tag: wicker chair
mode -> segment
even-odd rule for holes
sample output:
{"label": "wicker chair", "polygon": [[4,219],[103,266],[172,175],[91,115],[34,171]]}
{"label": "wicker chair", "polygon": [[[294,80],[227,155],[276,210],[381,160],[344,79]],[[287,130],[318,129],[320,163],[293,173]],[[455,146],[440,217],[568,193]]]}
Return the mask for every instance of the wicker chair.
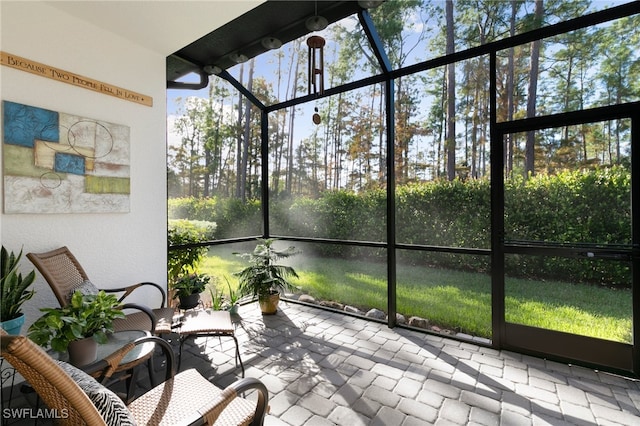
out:
{"label": "wicker chair", "polygon": [[[37,268],[51,288],[61,306],[67,305],[73,290],[78,288],[89,281],[88,276],[76,258],[66,246],[54,250],[42,253],[28,253],[27,257]],[[104,289],[105,292],[114,293],[123,293],[119,299],[122,303],[135,289],[145,286],[157,289],[161,295],[161,304],[159,308],[151,309],[149,307],[137,304],[125,303],[122,307],[136,310],[135,312],[127,311],[126,318],[114,320],[114,327],[115,331],[130,330],[146,330],[156,334],[170,333],[174,313],[174,309],[165,307],[166,301],[165,291],[158,284],[149,282],[143,282],[121,288]]]}
{"label": "wicker chair", "polygon": [[[167,358],[167,380],[141,396],[126,407],[127,420],[132,418],[137,425],[262,425],[267,408],[268,391],[262,382],[254,378],[240,379],[223,390],[212,384],[194,369],[189,369],[174,376],[173,371],[173,351],[165,341],[152,335],[144,340],[153,339],[161,345]],[[10,336],[0,331],[0,340],[2,355],[31,385],[48,407],[58,413],[65,413],[60,422],[64,425],[106,425],[105,419],[88,395],[70,375],[40,347],[24,336]],[[132,343],[103,361],[108,374],[111,365],[117,365],[120,360],[136,343]],[[237,394],[251,392],[250,399],[240,398]],[[102,387],[90,378],[92,386]],[[112,398],[124,407],[114,394]]]}

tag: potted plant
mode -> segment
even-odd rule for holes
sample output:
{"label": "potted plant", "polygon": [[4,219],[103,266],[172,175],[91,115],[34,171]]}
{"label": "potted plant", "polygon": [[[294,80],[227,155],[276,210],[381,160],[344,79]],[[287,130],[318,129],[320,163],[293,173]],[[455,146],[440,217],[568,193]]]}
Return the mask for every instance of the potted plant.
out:
{"label": "potted plant", "polygon": [[249,253],[233,253],[247,260],[249,264],[242,270],[234,274],[239,277],[239,290],[241,295],[257,296],[263,314],[276,314],[281,292],[294,290],[297,288],[287,279],[291,277],[299,277],[293,267],[276,263],[281,259],[285,259],[299,253],[293,245],[283,250],[276,250],[273,246],[274,239],[258,239],[258,243],[253,251]]}
{"label": "potted plant", "polygon": [[23,303],[32,298],[36,291],[29,288],[35,279],[35,271],[33,270],[23,277],[18,270],[19,261],[22,255],[22,249],[17,256],[12,252],[8,252],[2,245],[0,256],[0,321],[2,328],[9,334],[19,334],[22,326],[25,322],[25,318],[24,314],[21,310]]}
{"label": "potted plant", "polygon": [[225,275],[225,278],[229,292],[228,297],[228,311],[233,315],[238,313],[238,304],[240,297],[240,293],[234,290],[233,290],[228,280]]}
{"label": "potted plant", "polygon": [[211,309],[214,311],[218,311],[222,310],[224,303],[224,294],[222,293],[218,293],[217,289],[212,289],[210,286],[209,291],[211,298]]}
{"label": "potted plant", "polygon": [[209,276],[205,274],[192,273],[183,275],[178,278],[175,283],[171,284],[174,291],[174,298],[179,298],[180,308],[183,309],[191,309],[197,306],[200,299],[200,295],[205,289],[210,280]]}
{"label": "potted plant", "polygon": [[71,363],[77,366],[85,365],[94,361],[96,357],[97,343],[107,343],[108,333],[113,333],[113,320],[117,318],[125,318],[124,314],[120,308],[120,303],[115,295],[107,294],[101,290],[97,294],[83,295],[80,291],[76,291],[72,296],[69,304],[61,308],[41,308],[44,315],[34,322],[29,329],[29,337],[36,343],[44,347],[49,347],[58,352],[68,352]]}

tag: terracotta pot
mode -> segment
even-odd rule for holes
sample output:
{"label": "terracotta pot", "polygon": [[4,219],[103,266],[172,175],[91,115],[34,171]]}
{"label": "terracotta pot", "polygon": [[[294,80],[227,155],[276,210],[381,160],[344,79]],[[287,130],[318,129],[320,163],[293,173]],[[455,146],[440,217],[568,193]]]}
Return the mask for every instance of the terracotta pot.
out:
{"label": "terracotta pot", "polygon": [[91,337],[86,338],[69,342],[67,350],[69,355],[69,360],[71,364],[77,367],[81,367],[89,364],[95,361],[97,357],[97,342]]}
{"label": "terracotta pot", "polygon": [[272,293],[274,294],[260,295],[258,299],[262,314],[265,315],[269,315],[276,314],[278,305],[279,303],[280,297],[279,293]]}

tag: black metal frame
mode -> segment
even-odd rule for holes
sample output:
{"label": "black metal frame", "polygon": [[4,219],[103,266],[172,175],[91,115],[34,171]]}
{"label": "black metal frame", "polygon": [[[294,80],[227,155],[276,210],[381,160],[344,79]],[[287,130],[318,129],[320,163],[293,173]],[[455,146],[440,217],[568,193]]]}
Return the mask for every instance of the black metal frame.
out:
{"label": "black metal frame", "polygon": [[169,250],[195,246],[208,246],[249,241],[258,237],[328,244],[353,245],[387,249],[388,273],[388,327],[396,327],[396,250],[400,249],[490,256],[492,284],[492,348],[506,349],[599,368],[634,376],[640,376],[640,224],[632,220],[632,247],[615,248],[590,247],[588,251],[604,255],[622,255],[631,260],[633,273],[633,344],[631,345],[506,323],[504,308],[504,256],[508,253],[549,254],[551,249],[555,254],[564,256],[583,249],[578,247],[546,247],[538,245],[509,243],[504,242],[504,163],[502,137],[507,133],[619,118],[632,118],[632,212],[640,212],[640,151],[637,147],[640,139],[640,106],[638,102],[507,122],[497,122],[496,68],[497,52],[526,43],[640,13],[640,2],[633,2],[577,18],[399,69],[393,70],[367,10],[359,11],[359,19],[382,70],[381,74],[325,90],[322,95],[309,95],[271,105],[264,105],[225,70],[218,76],[228,81],[261,110],[262,120],[261,156],[268,158],[268,119],[271,112],[375,84],[384,83],[386,100],[386,136],[388,141],[394,141],[394,79],[479,56],[488,55],[490,60],[491,211],[491,249],[447,247],[396,243],[394,154],[393,143],[387,143],[387,242],[354,241],[272,235],[269,224],[268,161],[262,161],[262,199],[263,235],[170,247]]}
{"label": "black metal frame", "polygon": [[[638,255],[640,248],[640,234],[637,214],[631,216],[631,246],[601,246],[594,244],[560,244],[508,241],[504,237],[504,188],[503,139],[506,134],[620,119],[631,119],[632,133],[631,137],[632,153],[632,181],[631,212],[640,211],[640,130],[640,102],[629,103],[531,118],[507,122],[493,123],[491,138],[491,152],[498,152],[500,158],[492,159],[492,265],[493,345],[498,348],[507,349],[608,370],[623,374],[640,376],[640,280],[640,259]],[[632,304],[633,308],[632,333],[633,345],[510,323],[505,320],[505,267],[504,260],[506,254],[518,254],[580,258],[607,259],[611,261],[630,261],[632,270]],[[495,81],[495,56],[492,56],[491,78]]]}

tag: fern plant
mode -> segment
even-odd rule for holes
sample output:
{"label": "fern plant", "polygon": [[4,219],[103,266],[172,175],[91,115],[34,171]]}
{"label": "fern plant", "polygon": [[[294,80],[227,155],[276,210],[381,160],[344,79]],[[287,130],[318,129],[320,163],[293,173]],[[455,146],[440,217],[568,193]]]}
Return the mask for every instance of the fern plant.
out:
{"label": "fern plant", "polygon": [[285,259],[299,253],[295,248],[291,246],[283,250],[276,250],[272,245],[275,239],[258,239],[258,243],[253,251],[249,253],[233,253],[236,255],[248,261],[248,266],[238,272],[234,273],[239,279],[239,291],[243,296],[248,295],[262,297],[288,290],[295,290],[296,288],[289,280],[290,277],[299,278],[293,267],[276,263],[281,259]]}

